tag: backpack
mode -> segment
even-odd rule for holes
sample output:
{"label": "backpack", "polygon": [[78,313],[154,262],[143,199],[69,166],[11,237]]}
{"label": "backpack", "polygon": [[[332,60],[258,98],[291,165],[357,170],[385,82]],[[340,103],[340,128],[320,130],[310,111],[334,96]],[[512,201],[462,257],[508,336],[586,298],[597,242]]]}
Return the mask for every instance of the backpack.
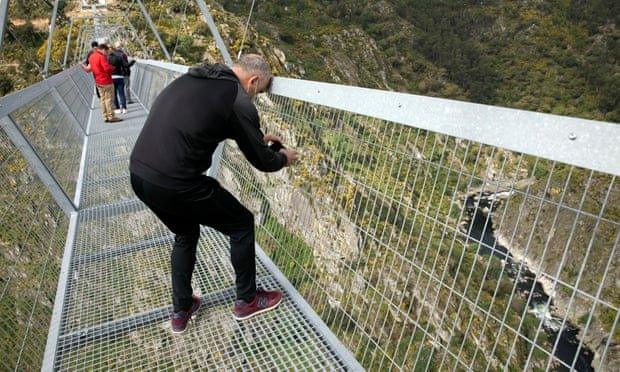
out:
{"label": "backpack", "polygon": [[123,57],[123,53],[119,51],[114,51],[108,55],[108,62],[116,68],[115,73],[121,75],[125,76],[129,75],[129,66],[125,61]]}

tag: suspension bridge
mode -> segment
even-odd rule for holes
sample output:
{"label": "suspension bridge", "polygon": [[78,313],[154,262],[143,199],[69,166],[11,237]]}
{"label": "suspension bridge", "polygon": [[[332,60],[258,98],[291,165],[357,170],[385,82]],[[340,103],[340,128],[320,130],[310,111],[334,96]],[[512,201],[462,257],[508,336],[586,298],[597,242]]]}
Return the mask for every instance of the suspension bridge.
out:
{"label": "suspension bridge", "polygon": [[[413,95],[276,76],[269,92],[256,99],[264,131],[282,136],[286,144],[301,151],[300,165],[268,176],[251,168],[231,140],[219,145],[209,172],[255,213],[257,229],[257,284],[284,292],[284,301],[276,311],[239,323],[230,315],[235,293],[227,239],[212,229],[202,228],[193,283],[205,306],[183,336],[172,335],[169,326],[170,303],[169,256],[173,236],[135,196],[129,184],[128,162],[131,149],[159,92],[189,68],[175,62],[144,2],[136,0],[121,14],[106,14],[105,1],[81,4],[85,11],[71,18],[60,73],[50,74],[52,43],[59,1],[53,8],[42,81],[0,98],[0,235],[2,276],[0,350],[2,370],[415,370],[615,370],[620,362],[620,297],[618,293],[620,222],[620,128],[617,124]],[[130,55],[138,57],[131,75],[132,103],[121,124],[104,123],[91,75],[79,68],[93,39],[123,40]],[[205,1],[195,0],[223,63],[232,64],[229,50]],[[0,31],[9,17],[7,0],[0,1]],[[145,32],[134,22],[140,16]]]}

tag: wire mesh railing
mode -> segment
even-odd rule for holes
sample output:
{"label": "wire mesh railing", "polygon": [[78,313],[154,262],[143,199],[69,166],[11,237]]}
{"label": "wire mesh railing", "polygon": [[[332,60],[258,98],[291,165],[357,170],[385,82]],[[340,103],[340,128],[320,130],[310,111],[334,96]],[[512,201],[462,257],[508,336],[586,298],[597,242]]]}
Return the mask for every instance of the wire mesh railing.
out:
{"label": "wire mesh railing", "polygon": [[0,99],[0,199],[0,244],[2,248],[0,259],[2,291],[0,295],[1,328],[0,335],[0,370],[35,370],[41,367],[58,282],[69,222],[68,212],[75,208],[73,201],[76,196],[83,145],[93,92],[92,78],[77,68],[73,68]]}
{"label": "wire mesh railing", "polygon": [[38,177],[31,169],[21,153],[4,132],[0,130],[0,215],[0,243],[2,250],[0,257],[0,267],[2,267],[0,301],[0,370],[34,370],[40,368],[46,341],[60,269],[60,265],[68,223],[68,218]]}
{"label": "wire mesh railing", "polygon": [[31,86],[13,95],[3,97],[2,104],[7,115],[34,150],[69,198],[75,197],[81,155],[94,88],[92,77],[82,71],[77,66],[53,77]]}
{"label": "wire mesh railing", "polygon": [[[391,368],[410,370],[466,369],[481,370],[514,369],[612,369],[618,362],[620,300],[617,283],[620,268],[617,249],[620,236],[620,190],[616,177],[617,150],[606,136],[618,138],[618,127],[607,123],[586,121],[566,124],[583,135],[583,142],[603,144],[588,158],[561,161],[567,154],[540,157],[563,139],[549,140],[547,146],[531,146],[519,152],[521,137],[500,146],[471,139],[474,128],[461,126],[464,138],[415,127],[364,115],[364,103],[357,102],[358,113],[333,108],[332,101],[320,104],[281,95],[288,89],[277,89],[279,81],[289,89],[305,89],[303,82],[275,80],[275,92],[257,100],[265,132],[283,136],[285,144],[301,151],[300,165],[269,176],[254,170],[230,141],[225,147],[219,179],[255,213],[259,243],[320,316],[366,368],[376,371]],[[494,110],[506,121],[511,116],[535,131],[522,134],[534,141],[555,121],[569,120],[561,117],[474,105],[471,110]],[[142,95],[152,104],[151,95],[159,92],[167,64],[140,65],[140,79],[155,89]],[[443,117],[457,121],[484,120],[484,115],[464,115],[454,101],[438,100],[428,111],[443,107]],[[325,84],[313,93],[319,96],[339,87]],[[589,145],[570,142],[576,155]],[[399,106],[403,117],[420,115]],[[540,133],[528,126],[531,120],[539,121]],[[595,152],[607,151],[607,161]]]}
{"label": "wire mesh railing", "polygon": [[167,85],[186,71],[186,67],[165,63],[158,63],[162,66],[166,66],[167,68],[158,67],[157,64],[153,65],[141,63],[137,63],[133,68],[131,85],[137,88],[134,91],[143,106],[149,111],[154,101],[159,94]]}

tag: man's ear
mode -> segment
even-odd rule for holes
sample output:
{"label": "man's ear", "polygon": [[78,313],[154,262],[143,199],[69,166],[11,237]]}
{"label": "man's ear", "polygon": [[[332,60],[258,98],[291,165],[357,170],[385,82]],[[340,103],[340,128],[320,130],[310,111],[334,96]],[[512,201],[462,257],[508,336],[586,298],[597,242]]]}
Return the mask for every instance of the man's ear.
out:
{"label": "man's ear", "polygon": [[255,75],[250,78],[250,84],[253,85],[257,85],[259,81],[259,79],[258,75]]}

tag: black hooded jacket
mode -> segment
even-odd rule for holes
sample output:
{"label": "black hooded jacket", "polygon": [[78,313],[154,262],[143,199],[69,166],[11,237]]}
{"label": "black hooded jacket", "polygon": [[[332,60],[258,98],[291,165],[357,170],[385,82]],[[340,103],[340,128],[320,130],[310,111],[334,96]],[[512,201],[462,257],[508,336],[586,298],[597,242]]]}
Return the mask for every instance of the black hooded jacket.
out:
{"label": "black hooded jacket", "polygon": [[216,64],[192,68],[185,74],[175,80],[161,92],[153,104],[144,126],[138,138],[130,158],[130,171],[145,180],[164,188],[181,189],[193,186],[202,179],[201,175],[211,166],[211,158],[219,142],[229,138],[235,140],[242,152],[252,165],[261,171],[272,172],[280,170],[286,163],[286,156],[269,148],[264,142],[257,110],[232,70],[223,65]]}

